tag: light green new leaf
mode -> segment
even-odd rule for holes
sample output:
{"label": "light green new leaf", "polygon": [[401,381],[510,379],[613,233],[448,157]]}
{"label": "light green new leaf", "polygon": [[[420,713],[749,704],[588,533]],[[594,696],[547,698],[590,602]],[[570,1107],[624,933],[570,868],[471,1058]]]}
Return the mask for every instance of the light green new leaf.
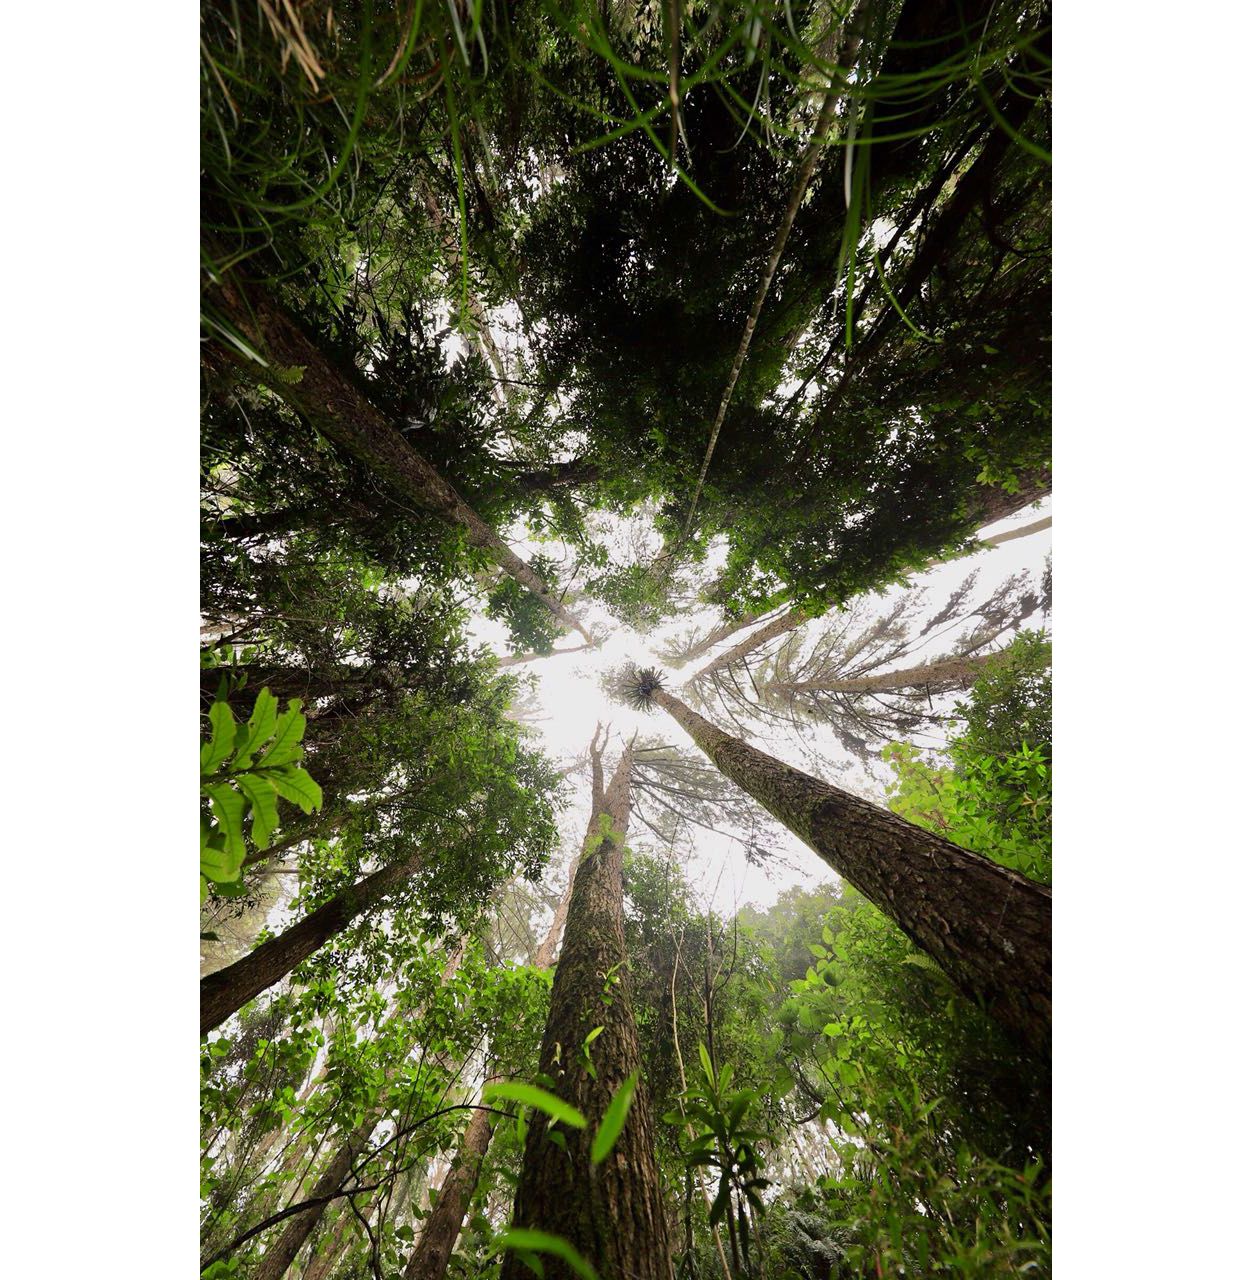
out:
{"label": "light green new leaf", "polygon": [[236,780],[240,789],[251,804],[251,830],[253,841],[259,849],[268,849],[273,832],[278,824],[277,792],[271,780],[254,772],[239,774]]}
{"label": "light green new leaf", "polygon": [[303,768],[291,765],[278,769],[264,769],[260,775],[271,781],[280,796],[297,805],[306,815],[322,806],[322,792],[320,787]]}
{"label": "light green new leaf", "polygon": [[624,1127],[634,1095],[638,1079],[638,1071],[634,1071],[616,1090],[595,1133],[591,1150],[591,1160],[594,1166],[602,1163],[612,1151]]}
{"label": "light green new leaf", "polygon": [[209,717],[212,728],[211,741],[201,746],[200,766],[202,775],[214,772],[223,761],[231,754],[236,734],[236,727],[232,711],[225,701],[215,701],[210,708]]}
{"label": "light green new leaf", "polygon": [[492,1247],[492,1252],[499,1252],[505,1249],[547,1254],[559,1258],[583,1280],[599,1280],[598,1274],[588,1261],[567,1241],[561,1237],[533,1229],[509,1228],[500,1235]]}
{"label": "light green new leaf", "polygon": [[227,851],[238,856],[241,861],[245,853],[243,826],[247,803],[243,795],[229,784],[221,783],[204,788],[210,800],[212,813],[224,838]]}
{"label": "light green new leaf", "polygon": [[302,753],[301,744],[307,724],[306,718],[301,712],[301,702],[297,699],[290,699],[288,709],[278,720],[272,741],[256,762],[258,766],[276,767],[297,761]]}
{"label": "light green new leaf", "polygon": [[484,1102],[496,1099],[515,1101],[541,1111],[558,1121],[577,1129],[587,1128],[587,1121],[580,1111],[549,1092],[536,1086],[518,1082],[503,1082],[489,1085],[483,1091]]}
{"label": "light green new leaf", "polygon": [[213,843],[202,844],[200,855],[200,874],[207,879],[219,884],[232,882],[238,879],[242,865],[242,854],[233,854]]}

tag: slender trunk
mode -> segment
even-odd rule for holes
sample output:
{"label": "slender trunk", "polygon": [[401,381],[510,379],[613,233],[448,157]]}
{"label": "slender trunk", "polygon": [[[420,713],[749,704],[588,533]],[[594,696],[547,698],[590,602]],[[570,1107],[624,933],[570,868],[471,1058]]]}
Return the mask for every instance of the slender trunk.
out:
{"label": "slender trunk", "polygon": [[201,979],[200,987],[202,1035],[218,1026],[250,1000],[284,978],[300,963],[364,912],[402,884],[420,868],[422,861],[420,853],[382,868],[341,892],[303,919],[232,964]]}
{"label": "slender trunk", "polygon": [[[614,1151],[598,1167],[590,1162],[591,1141],[614,1093],[627,1077],[641,1069],[638,1039],[631,1001],[622,911],[622,855],[628,816],[632,748],[626,748],[601,803],[593,804],[586,842],[576,873],[565,940],[554,977],[549,1017],[542,1044],[540,1068],[555,1079],[554,1092],[588,1117],[586,1130],[564,1130],[565,1150],[549,1139],[549,1127],[539,1115],[531,1119],[515,1205],[514,1226],[539,1229],[563,1237],[607,1280],[671,1280],[667,1224],[660,1192],[649,1102],[641,1081]],[[500,1280],[528,1280],[530,1273],[517,1253],[508,1253]],[[596,1027],[604,1027],[590,1050],[597,1071],[594,1079],[580,1060],[579,1048]],[[574,1280],[574,1274],[563,1262],[543,1259],[551,1280]],[[601,814],[608,818],[608,832],[601,828]]]}
{"label": "slender trunk", "polygon": [[515,581],[538,597],[556,617],[591,641],[580,622],[551,594],[535,571],[522,561],[434,467],[411,446],[400,433],[320,351],[275,301],[259,288],[246,288],[236,277],[224,276],[212,291],[212,297],[227,319],[270,361],[266,368],[234,351],[230,356],[249,374],[265,382],[327,438],[363,463],[401,500],[426,510],[463,532],[470,544],[486,551]]}
{"label": "slender trunk", "polygon": [[545,658],[561,656],[586,651],[593,647],[589,644],[560,649],[555,649],[549,654],[532,652],[498,658],[498,667],[504,668],[527,663]]}
{"label": "slender trunk", "polygon": [[723,732],[662,689],[654,689],[650,697],[681,725],[715,765],[803,840],[840,875],[893,920],[968,995],[985,1003],[988,1012],[1042,1055],[1049,1051],[1051,1031],[1051,890],[784,763]]}
{"label": "slender trunk", "polygon": [[[315,1205],[291,1218],[276,1241],[267,1247],[253,1280],[282,1280],[300,1250],[318,1225],[330,1201]],[[316,1199],[333,1195],[341,1189],[356,1162],[367,1148],[374,1130],[383,1114],[381,1099],[336,1151],[307,1198]],[[443,983],[448,982],[460,966],[468,940],[463,936],[449,954],[442,976]],[[395,1077],[398,1065],[387,1070],[384,1088]],[[351,1209],[345,1206],[345,1212],[351,1214]]]}
{"label": "slender trunk", "polygon": [[687,683],[691,683],[732,666],[766,643],[800,626],[811,616],[798,607],[794,607],[778,616],[735,646],[701,668]]}
{"label": "slender trunk", "polygon": [[828,681],[773,682],[768,687],[789,695],[826,692],[855,694],[879,692],[891,692],[912,688],[924,688],[934,693],[970,688],[990,661],[998,656],[998,651],[974,656],[947,658],[901,670]]}
{"label": "slender trunk", "polygon": [[[1052,479],[1050,471],[1045,468],[1023,474],[1017,492],[1013,493],[998,487],[980,486],[971,499],[971,512],[981,527],[997,522],[1036,502],[1051,493]],[[986,540],[991,546],[1010,538],[1002,536]]]}
{"label": "slender trunk", "polygon": [[435,1205],[425,1223],[421,1238],[403,1273],[404,1280],[442,1280],[457,1241],[489,1147],[496,1117],[490,1110],[474,1110],[463,1135],[455,1160],[438,1193]]}
{"label": "slender trunk", "polygon": [[775,235],[716,414],[692,499],[679,540],[671,557],[683,547],[692,526],[697,506],[722,425],[750,346],[755,328],[770,290],[801,203],[815,172],[847,82],[847,74],[858,55],[869,6],[866,0],[861,0],[843,28],[835,62],[842,69],[829,87],[823,99],[813,133],[798,168],[787,205]]}

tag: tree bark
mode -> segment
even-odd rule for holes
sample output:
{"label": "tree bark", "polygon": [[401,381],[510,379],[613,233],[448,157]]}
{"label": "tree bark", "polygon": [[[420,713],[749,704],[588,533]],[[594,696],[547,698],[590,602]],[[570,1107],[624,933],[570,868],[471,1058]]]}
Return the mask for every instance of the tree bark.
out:
{"label": "tree bark", "polygon": [[888,916],[945,971],[959,989],[985,1005],[988,1012],[1041,1056],[1049,1053],[1051,1035],[1051,890],[786,764],[723,732],[661,688],[650,696],[682,726],[716,766],[812,848],[824,861]]}
{"label": "tree bark", "polygon": [[[514,1226],[542,1230],[563,1237],[607,1280],[672,1280],[667,1224],[660,1192],[650,1108],[642,1080],[615,1148],[602,1165],[591,1165],[591,1141],[615,1091],[641,1064],[631,999],[622,913],[622,854],[628,819],[632,748],[626,747],[601,804],[593,804],[585,848],[577,868],[562,951],[554,977],[550,1011],[541,1049],[540,1069],[555,1079],[554,1092],[587,1116],[588,1127],[580,1132],[560,1126],[567,1143],[564,1151],[549,1138],[550,1127],[539,1114],[531,1118],[515,1205]],[[530,1272],[515,1251],[506,1254],[500,1280],[528,1280]],[[580,1059],[580,1048],[597,1025],[604,1028],[589,1050],[597,1072],[594,1079]],[[574,1280],[574,1273],[561,1261],[544,1257],[545,1273],[554,1280]],[[600,815],[608,816],[609,832],[602,830]]]}
{"label": "tree bark", "polygon": [[382,868],[341,892],[282,933],[226,967],[202,978],[200,988],[202,1035],[218,1026],[250,1000],[284,978],[300,963],[364,912],[402,884],[420,868],[422,861],[420,853]]}
{"label": "tree bark", "polygon": [[470,544],[487,551],[503,570],[543,602],[559,620],[591,642],[580,622],[551,594],[535,571],[522,561],[462,497],[339,370],[335,369],[284,310],[262,289],[244,286],[238,279],[225,274],[212,290],[213,299],[228,320],[270,361],[266,369],[237,352],[228,352],[234,361],[284,399],[327,438],[366,465],[400,499],[432,513],[463,532]]}

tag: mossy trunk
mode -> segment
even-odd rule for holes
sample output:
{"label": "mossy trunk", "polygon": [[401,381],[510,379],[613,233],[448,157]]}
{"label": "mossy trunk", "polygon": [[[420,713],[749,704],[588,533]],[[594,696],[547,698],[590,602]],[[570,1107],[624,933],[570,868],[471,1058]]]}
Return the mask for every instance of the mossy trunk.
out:
{"label": "mossy trunk", "polygon": [[201,1035],[215,1028],[257,995],[283,979],[300,963],[359,916],[411,877],[421,866],[421,855],[415,854],[409,858],[382,868],[341,892],[294,925],[232,964],[200,979]]}
{"label": "mossy trunk", "polygon": [[[627,747],[602,798],[594,785],[592,816],[574,883],[562,949],[554,977],[549,1017],[542,1042],[540,1069],[554,1080],[553,1092],[585,1114],[589,1126],[581,1132],[545,1122],[543,1115],[531,1115],[512,1225],[541,1230],[565,1238],[595,1267],[602,1280],[672,1280],[668,1233],[657,1172],[652,1119],[646,1090],[640,1081],[623,1130],[611,1154],[597,1166],[590,1159],[592,1139],[615,1091],[641,1064],[632,1002],[623,925],[623,843],[628,821],[631,750]],[[500,1280],[529,1280],[531,1273],[517,1253],[507,1253]],[[545,1274],[552,1280],[574,1280],[574,1273],[560,1260],[544,1256]],[[580,1053],[588,1035],[597,1027],[604,1027],[589,1048],[596,1075],[589,1073]],[[553,1129],[564,1135],[565,1149],[550,1139]]]}
{"label": "mossy trunk", "polygon": [[400,500],[430,512],[464,533],[469,543],[487,551],[503,570],[540,600],[566,626],[591,639],[582,626],[548,590],[537,573],[522,561],[440,473],[406,441],[398,429],[322,354],[287,313],[264,290],[243,285],[239,279],[225,274],[206,295],[218,310],[269,362],[264,367],[232,348],[227,354],[248,374],[283,398],[323,435],[365,465]]}
{"label": "mossy trunk", "polygon": [[716,766],[818,853],[831,867],[888,916],[941,967],[963,992],[984,1004],[988,1012],[1039,1054],[1047,1054],[1051,1037],[1051,891],[1047,888],[782,762],[723,732],[664,690],[654,690],[652,700],[672,715]]}

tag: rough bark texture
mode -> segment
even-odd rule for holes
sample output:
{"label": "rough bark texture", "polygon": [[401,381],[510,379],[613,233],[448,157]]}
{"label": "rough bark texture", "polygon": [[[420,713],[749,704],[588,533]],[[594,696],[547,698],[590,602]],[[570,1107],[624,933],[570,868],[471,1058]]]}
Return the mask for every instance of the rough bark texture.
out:
{"label": "rough bark texture", "polygon": [[995,652],[974,656],[952,657],[895,671],[831,681],[779,682],[770,686],[786,693],[801,694],[808,692],[832,692],[852,694],[893,691],[912,688],[924,688],[934,693],[970,688],[991,659],[1000,656]]}
{"label": "rough bark texture", "polygon": [[[294,322],[262,289],[246,288],[236,279],[226,275],[212,291],[214,301],[233,325],[270,360],[268,370],[236,353],[230,354],[251,374],[271,387],[329,439],[362,462],[402,500],[428,511],[463,531],[470,543],[487,551],[506,572],[543,602],[558,619],[591,641],[581,625],[547,589],[535,571],[525,564],[437,471],[320,351]],[[275,375],[292,370],[302,370],[297,380]]]}
{"label": "rough bark texture", "polygon": [[[596,1268],[602,1280],[672,1280],[667,1224],[659,1188],[651,1114],[645,1086],[640,1082],[624,1128],[612,1153],[597,1167],[590,1163],[592,1138],[614,1092],[641,1063],[632,1005],[622,915],[622,843],[628,822],[631,749],[626,748],[601,804],[593,804],[586,845],[576,873],[564,943],[554,978],[550,1010],[541,1050],[541,1069],[555,1080],[554,1092],[580,1110],[588,1119],[587,1130],[565,1129],[566,1151],[550,1140],[542,1115],[531,1118],[514,1212],[515,1226],[539,1229],[564,1237]],[[590,1050],[598,1076],[593,1079],[579,1060],[580,1045],[596,1026],[605,1027]],[[508,1253],[500,1280],[529,1280],[531,1273],[518,1255]],[[574,1273],[561,1261],[544,1257],[545,1274],[553,1280],[574,1280]],[[606,814],[616,839],[601,830],[600,815]]]}
{"label": "rough bark texture", "polygon": [[784,763],[723,732],[663,690],[655,690],[651,698],[681,724],[714,764],[817,852],[841,876],[892,919],[968,995],[985,1003],[988,1012],[1038,1053],[1047,1054],[1051,1037],[1051,890]]}
{"label": "rough bark texture", "polygon": [[341,892],[303,919],[232,964],[201,979],[200,994],[202,1035],[218,1026],[250,1000],[285,977],[299,964],[358,916],[400,885],[420,868],[422,858],[416,855],[381,869]]}
{"label": "rough bark texture", "polygon": [[[318,1204],[289,1219],[277,1239],[268,1246],[253,1276],[253,1280],[281,1280],[321,1219],[326,1206]],[[367,1147],[377,1121],[377,1114],[372,1112],[338,1149],[318,1179],[307,1198],[314,1199],[333,1195],[340,1189],[358,1158]]]}
{"label": "rough bark texture", "polygon": [[425,1223],[421,1238],[404,1271],[404,1280],[442,1280],[458,1238],[492,1137],[496,1116],[488,1110],[475,1110],[464,1132],[455,1160],[439,1191],[434,1208]]}

